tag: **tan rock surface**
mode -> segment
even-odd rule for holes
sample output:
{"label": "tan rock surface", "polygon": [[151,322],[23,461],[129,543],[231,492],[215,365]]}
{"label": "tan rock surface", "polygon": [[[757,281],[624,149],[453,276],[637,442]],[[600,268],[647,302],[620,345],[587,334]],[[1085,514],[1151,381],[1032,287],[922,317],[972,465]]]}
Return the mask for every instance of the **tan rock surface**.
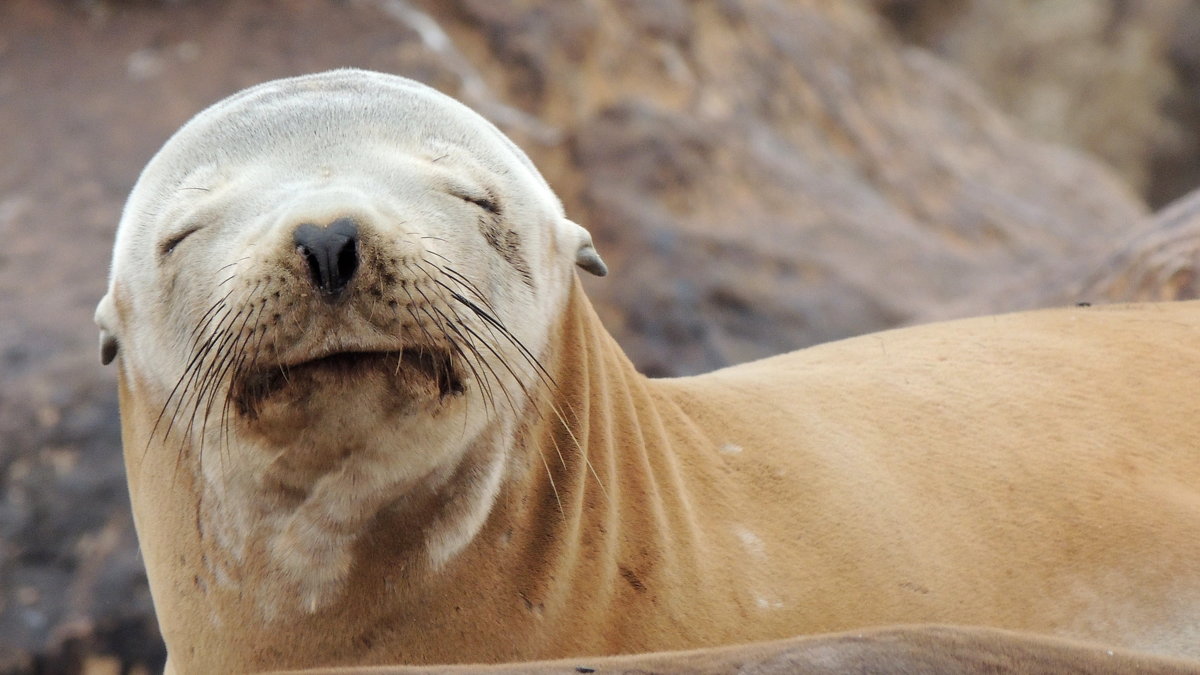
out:
{"label": "tan rock surface", "polygon": [[998,312],[1017,311],[1024,308],[1078,304],[1190,300],[1200,298],[1200,190],[1196,190],[1146,218],[1126,236],[1114,241],[1108,249],[1089,259],[1053,272],[1038,283],[1017,279],[1003,292],[964,298],[949,304],[927,309],[921,318],[933,320],[979,311]]}
{"label": "tan rock surface", "polygon": [[1200,4],[1186,0],[1064,2],[1056,0],[874,0],[874,4],[905,39],[929,49],[959,68],[1024,130],[1033,136],[1089,151],[1114,167],[1119,174],[1154,205],[1166,204],[1200,183],[1200,164],[1196,160],[1200,144],[1200,68]]}
{"label": "tan rock surface", "polygon": [[1200,298],[1200,191],[1195,191],[1166,207],[1149,219],[1148,225],[1119,245],[1097,265],[1094,271],[1079,283],[1077,297],[1122,302],[1180,300]]}
{"label": "tan rock surface", "polygon": [[[606,320],[635,360],[653,374],[691,373],[912,320],[926,309],[1007,286],[1014,274],[1033,279],[1105,246],[1145,209],[1109,172],[1069,151],[1028,141],[989,106],[972,84],[925,53],[903,47],[868,13],[849,3],[724,2],[686,11],[682,3],[648,3],[638,12],[620,12],[620,3],[589,2],[588,17],[559,32],[547,28],[554,16],[537,4],[462,1],[430,5],[462,50],[504,87],[496,91],[565,135],[568,156],[515,129],[578,218],[593,229],[614,275],[588,285]],[[498,68],[492,52],[510,59]]]}

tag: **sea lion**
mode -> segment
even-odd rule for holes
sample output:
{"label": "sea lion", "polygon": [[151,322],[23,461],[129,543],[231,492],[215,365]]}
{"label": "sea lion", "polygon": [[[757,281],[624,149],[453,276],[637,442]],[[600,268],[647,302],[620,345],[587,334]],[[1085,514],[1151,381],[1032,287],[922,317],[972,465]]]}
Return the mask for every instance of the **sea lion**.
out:
{"label": "sea lion", "polygon": [[696,377],[654,380],[639,375],[596,317],[573,270],[606,271],[585,230],[573,222],[528,158],[496,128],[451,98],[402,78],[352,69],[261,84],[217,104],[187,123],[150,162],[129,197],[116,238],[109,288],[97,311],[103,359],[118,363],[123,441],[137,529],[171,665],[181,672],[237,672],[318,666],[497,662],[682,649],[899,623],[956,623],[1025,630],[1172,655],[1200,656],[1200,424],[1195,383],[1200,367],[1200,303],[1042,311],[914,327],[841,341]]}

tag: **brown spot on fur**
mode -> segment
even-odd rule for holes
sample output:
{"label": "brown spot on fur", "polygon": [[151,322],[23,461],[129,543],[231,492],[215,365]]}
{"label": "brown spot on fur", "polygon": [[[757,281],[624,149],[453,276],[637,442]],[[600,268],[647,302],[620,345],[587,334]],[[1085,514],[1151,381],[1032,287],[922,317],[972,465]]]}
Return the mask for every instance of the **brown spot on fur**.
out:
{"label": "brown spot on fur", "polygon": [[900,588],[927,596],[931,591],[927,588],[921,585],[911,582],[903,582],[899,584]]}
{"label": "brown spot on fur", "polygon": [[641,579],[630,569],[624,566],[619,566],[619,571],[621,575],[637,593],[643,593],[647,590]]}

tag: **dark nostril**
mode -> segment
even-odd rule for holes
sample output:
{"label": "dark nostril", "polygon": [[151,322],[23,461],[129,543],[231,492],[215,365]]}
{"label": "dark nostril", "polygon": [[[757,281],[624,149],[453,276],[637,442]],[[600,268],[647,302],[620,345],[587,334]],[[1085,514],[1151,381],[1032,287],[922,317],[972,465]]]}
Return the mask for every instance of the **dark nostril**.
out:
{"label": "dark nostril", "polygon": [[357,243],[357,225],[349,218],[340,218],[331,223],[327,228],[308,223],[300,224],[295,230],[293,236],[298,252],[302,254],[308,267],[310,279],[320,292],[335,299],[347,285],[356,271],[358,266]]}

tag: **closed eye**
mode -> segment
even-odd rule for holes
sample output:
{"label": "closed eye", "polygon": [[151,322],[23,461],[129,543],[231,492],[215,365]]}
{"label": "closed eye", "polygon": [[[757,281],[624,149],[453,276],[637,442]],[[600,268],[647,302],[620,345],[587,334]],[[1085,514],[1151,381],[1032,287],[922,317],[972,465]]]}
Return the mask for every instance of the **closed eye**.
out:
{"label": "closed eye", "polygon": [[498,203],[490,198],[477,198],[467,197],[463,196],[464,200],[476,205],[489,212],[497,215],[500,211]]}
{"label": "closed eye", "polygon": [[171,236],[159,244],[159,250],[160,256],[166,256],[172,253],[172,251],[190,235],[201,229],[201,225],[194,225],[183,230]]}
{"label": "closed eye", "polygon": [[501,210],[499,203],[490,194],[482,196],[477,193],[456,187],[451,187],[449,193],[453,196],[475,205],[492,214],[499,214]]}

